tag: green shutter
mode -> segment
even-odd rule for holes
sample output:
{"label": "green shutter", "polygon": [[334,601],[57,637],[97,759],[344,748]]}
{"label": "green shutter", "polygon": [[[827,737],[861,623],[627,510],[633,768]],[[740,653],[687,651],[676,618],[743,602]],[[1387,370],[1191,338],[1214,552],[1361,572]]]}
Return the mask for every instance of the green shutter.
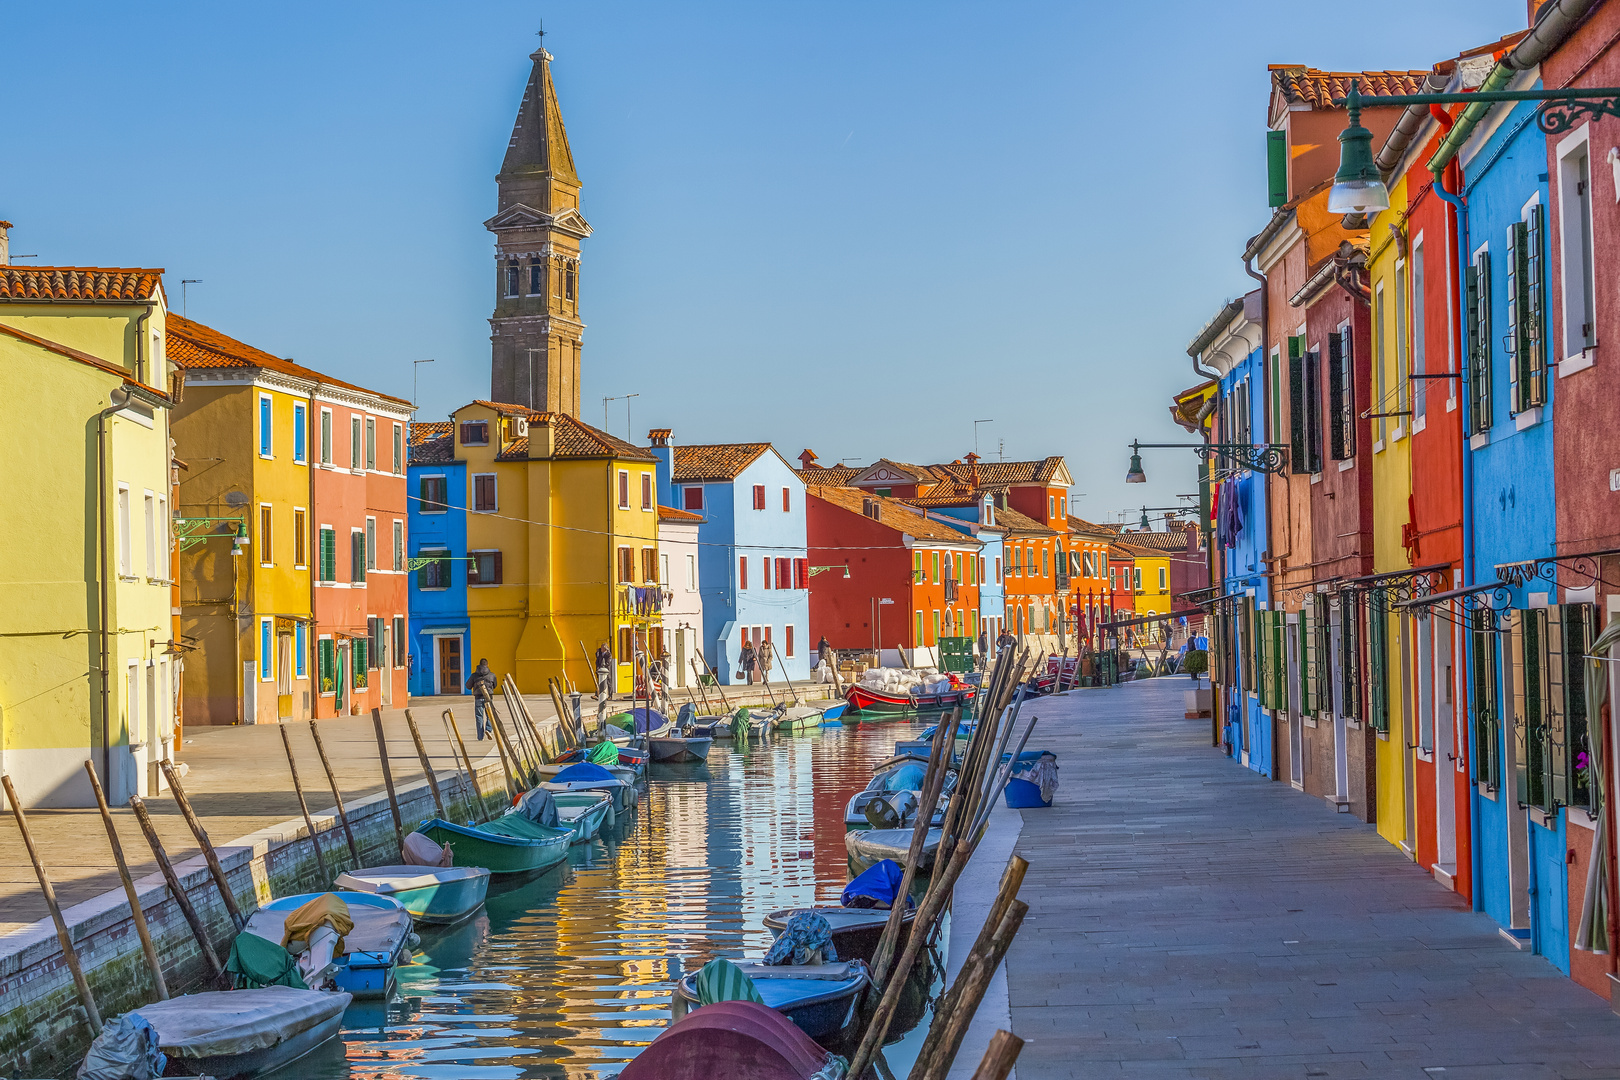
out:
{"label": "green shutter", "polygon": [[1474,671],[1473,676],[1473,707],[1475,740],[1474,763],[1474,778],[1492,791],[1501,786],[1500,715],[1498,709],[1497,678],[1498,674],[1497,637],[1492,625],[1493,615],[1489,610],[1479,609],[1475,613],[1471,634]]}
{"label": "green shutter", "polygon": [[336,667],[335,652],[335,644],[332,639],[328,638],[318,641],[318,661],[320,685],[320,692],[329,693],[335,690],[335,671]]}
{"label": "green shutter", "polygon": [[1300,614],[1302,672],[1302,712],[1308,716],[1314,715],[1318,708],[1317,662],[1316,647],[1316,622],[1313,598],[1307,598]]}
{"label": "green shutter", "polygon": [[1288,200],[1288,155],[1287,134],[1283,131],[1267,131],[1266,143],[1268,183],[1268,206],[1273,208],[1285,205]]}
{"label": "green shutter", "polygon": [[1517,800],[1520,805],[1528,805],[1531,797],[1530,749],[1532,742],[1529,710],[1534,694],[1529,691],[1527,668],[1534,664],[1534,637],[1527,611],[1516,610],[1509,613],[1509,668],[1513,691],[1514,717],[1513,721],[1515,788]]}
{"label": "green shutter", "polygon": [[1476,254],[1474,266],[1466,274],[1467,301],[1469,308],[1469,368],[1471,419],[1471,431],[1475,433],[1487,431],[1492,423],[1492,389],[1491,384],[1492,350],[1490,308],[1490,263],[1488,250]]}
{"label": "green shutter", "polygon": [[363,638],[354,638],[351,642],[351,650],[353,674],[353,684],[355,688],[364,688],[367,684],[368,658],[369,644],[368,640]]}
{"label": "green shutter", "polygon": [[1544,404],[1546,399],[1545,385],[1546,305],[1543,207],[1538,203],[1530,209],[1530,218],[1523,237],[1525,307],[1521,315],[1525,326],[1521,388],[1526,408]]}
{"label": "green shutter", "polygon": [[1520,365],[1527,352],[1523,338],[1524,324],[1520,316],[1524,306],[1523,284],[1525,279],[1524,264],[1523,223],[1513,222],[1506,225],[1505,292],[1506,300],[1504,346],[1510,385],[1509,407],[1510,415],[1522,411]]}
{"label": "green shutter", "polygon": [[320,580],[328,582],[336,581],[336,546],[335,531],[331,529],[322,529],[320,533]]}
{"label": "green shutter", "polygon": [[1564,608],[1554,604],[1543,611],[1541,632],[1544,642],[1540,669],[1543,688],[1542,720],[1540,738],[1542,749],[1540,763],[1540,807],[1554,809],[1567,794],[1566,734],[1567,730],[1565,669],[1567,654],[1564,641]]}
{"label": "green shutter", "polygon": [[1291,471],[1297,475],[1311,472],[1306,446],[1304,358],[1303,353],[1303,337],[1289,336],[1288,341]]}
{"label": "green shutter", "polygon": [[1288,706],[1287,691],[1286,635],[1287,631],[1286,611],[1278,610],[1273,612],[1271,627],[1271,649],[1273,657],[1272,672],[1272,695],[1275,709],[1286,710]]}
{"label": "green shutter", "polygon": [[1328,338],[1329,421],[1330,427],[1329,445],[1331,458],[1336,461],[1346,460],[1350,454],[1344,438],[1346,427],[1343,417],[1346,391],[1343,375],[1342,341],[1338,333],[1334,331]]}

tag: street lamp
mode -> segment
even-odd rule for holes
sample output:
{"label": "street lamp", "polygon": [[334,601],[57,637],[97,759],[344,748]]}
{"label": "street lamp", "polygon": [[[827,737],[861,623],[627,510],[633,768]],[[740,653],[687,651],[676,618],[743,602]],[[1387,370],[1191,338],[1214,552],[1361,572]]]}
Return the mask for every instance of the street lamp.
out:
{"label": "street lamp", "polygon": [[1371,147],[1372,133],[1360,124],[1360,109],[1365,106],[1466,105],[1524,101],[1543,102],[1536,115],[1538,128],[1547,135],[1558,135],[1570,130],[1586,119],[1598,119],[1605,115],[1620,116],[1620,88],[1592,88],[1580,90],[1504,90],[1402,95],[1361,95],[1358,80],[1352,78],[1348,95],[1333,102],[1348,109],[1348,126],[1338,137],[1341,144],[1341,162],[1328,198],[1327,208],[1330,213],[1371,213],[1389,208],[1388,193],[1373,157]]}
{"label": "street lamp", "polygon": [[1207,460],[1218,457],[1230,463],[1232,467],[1267,473],[1282,473],[1285,466],[1284,452],[1288,444],[1253,444],[1200,443],[1144,444],[1133,440],[1130,465],[1125,479],[1127,483],[1145,483],[1146,479],[1139,452],[1141,448],[1192,448],[1200,458]]}

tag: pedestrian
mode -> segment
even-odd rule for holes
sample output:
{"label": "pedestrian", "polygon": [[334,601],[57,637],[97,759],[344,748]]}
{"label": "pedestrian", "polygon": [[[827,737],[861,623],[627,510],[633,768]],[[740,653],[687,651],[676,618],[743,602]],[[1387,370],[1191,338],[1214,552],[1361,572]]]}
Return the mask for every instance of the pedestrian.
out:
{"label": "pedestrian", "polygon": [[981,658],[986,657],[988,653],[989,640],[987,630],[982,629],[978,639],[978,650]]}
{"label": "pedestrian", "polygon": [[492,708],[493,692],[496,685],[496,680],[486,658],[481,658],[472,674],[466,682],[466,689],[473,694],[475,705],[476,738],[480,741],[484,740],[492,727],[486,713]]}
{"label": "pedestrian", "polygon": [[739,655],[739,667],[738,678],[750,685],[754,682],[756,654],[752,644],[744,638],[742,649]]}
{"label": "pedestrian", "polygon": [[611,684],[610,679],[612,663],[612,654],[605,641],[601,641],[595,655],[595,669],[599,696],[605,696],[611,693]]}
{"label": "pedestrian", "polygon": [[817,648],[818,654],[817,666],[823,663],[830,663],[830,656],[832,649],[825,635],[822,635],[819,640]]}
{"label": "pedestrian", "polygon": [[1006,648],[1016,645],[1016,638],[1004,628],[997,640],[997,648],[998,652]]}

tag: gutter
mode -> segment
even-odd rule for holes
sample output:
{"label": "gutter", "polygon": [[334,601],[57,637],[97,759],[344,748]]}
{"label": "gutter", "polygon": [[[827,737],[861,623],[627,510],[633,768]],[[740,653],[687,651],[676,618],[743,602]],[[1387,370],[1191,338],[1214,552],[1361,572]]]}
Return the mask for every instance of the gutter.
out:
{"label": "gutter", "polygon": [[[1359,301],[1366,304],[1368,297],[1353,276],[1350,284],[1341,278],[1345,270],[1354,275],[1364,266],[1367,255],[1364,249],[1354,247],[1346,241],[1341,244],[1339,252],[1325,260],[1297,291],[1289,299],[1290,306],[1296,308],[1309,305],[1327,286],[1337,283]],[[1352,248],[1349,252],[1344,251],[1346,247]]]}
{"label": "gutter", "polygon": [[107,420],[127,407],[133,395],[130,387],[122,386],[112,392],[110,406],[97,414],[97,525],[99,540],[98,574],[100,649],[100,686],[102,745],[102,776],[105,788],[115,790],[111,781],[111,710],[110,659],[111,637],[108,625],[110,614],[110,584],[107,564],[111,554],[108,539],[108,501],[106,487],[109,470],[107,460]]}
{"label": "gutter", "polygon": [[[1485,81],[1478,89],[1482,91],[1498,90],[1507,84],[1515,74],[1536,67],[1568,38],[1600,0],[1551,0],[1542,9],[1531,31],[1494,67]],[[1461,149],[1478,123],[1489,113],[1494,103],[1479,102],[1467,106],[1428,164],[1429,170],[1438,178],[1445,167]]]}

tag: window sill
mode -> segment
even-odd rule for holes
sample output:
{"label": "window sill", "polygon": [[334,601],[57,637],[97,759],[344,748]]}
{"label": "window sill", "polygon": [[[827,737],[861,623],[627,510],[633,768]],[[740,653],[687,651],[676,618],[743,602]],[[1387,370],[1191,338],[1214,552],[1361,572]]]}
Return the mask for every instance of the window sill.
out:
{"label": "window sill", "polygon": [[1532,823],[1546,829],[1555,831],[1557,827],[1557,811],[1550,813],[1538,807],[1526,806],[1525,808],[1527,815]]}
{"label": "window sill", "polygon": [[1374,453],[1382,453],[1385,448],[1385,444],[1384,440],[1380,439],[1374,442],[1373,447]]}
{"label": "window sill", "polygon": [[1385,742],[1389,742],[1390,736],[1387,731],[1378,730],[1374,732],[1379,741]]}
{"label": "window sill", "polygon": [[1597,819],[1586,807],[1566,807],[1564,818],[1567,825],[1585,829],[1589,831],[1595,831],[1597,826]]}
{"label": "window sill", "polygon": [[1558,364],[1558,370],[1559,378],[1565,378],[1580,371],[1593,367],[1595,363],[1595,346],[1591,346],[1574,356],[1566,358]]}
{"label": "window sill", "polygon": [[1421,747],[1416,750],[1417,760],[1432,764],[1434,763],[1434,753],[1432,749],[1427,749]]}
{"label": "window sill", "polygon": [[121,582],[133,584],[141,583],[143,579],[139,576],[127,574],[122,574],[118,576]]}
{"label": "window sill", "polygon": [[420,587],[416,590],[419,592],[442,592],[449,591],[449,586],[434,586],[432,587]]}
{"label": "window sill", "polygon": [[1402,426],[1396,426],[1390,433],[1389,437],[1391,442],[1397,442],[1403,440],[1406,436],[1406,432]]}
{"label": "window sill", "polygon": [[469,583],[467,587],[470,589],[485,589],[498,587],[501,583],[497,582],[495,583]]}
{"label": "window sill", "polygon": [[267,563],[261,562],[259,565],[261,569],[275,569],[275,564],[271,563]]}
{"label": "window sill", "polygon": [[1313,729],[1318,727],[1318,723],[1315,718],[1308,716],[1303,716],[1302,719],[1304,726]]}
{"label": "window sill", "polygon": [[1412,426],[1411,432],[1413,435],[1426,430],[1426,415],[1415,420]]}
{"label": "window sill", "polygon": [[1536,406],[1516,414],[1514,421],[1516,431],[1523,431],[1540,423],[1543,418],[1543,406]]}
{"label": "window sill", "polygon": [[1470,449],[1475,451],[1480,450],[1486,447],[1490,444],[1490,434],[1487,430],[1473,435],[1469,438],[1469,445]]}
{"label": "window sill", "polygon": [[1310,483],[1313,485],[1320,484],[1323,478],[1323,474],[1319,472],[1310,474]]}
{"label": "window sill", "polygon": [[1475,781],[1475,787],[1479,795],[1494,802],[1498,800],[1498,795],[1496,789],[1482,782]]}
{"label": "window sill", "polygon": [[1339,462],[1337,467],[1339,472],[1342,473],[1354,468],[1355,461],[1353,458]]}
{"label": "window sill", "polygon": [[1456,397],[1449,397],[1446,402],[1446,413],[1455,412],[1458,406]]}

